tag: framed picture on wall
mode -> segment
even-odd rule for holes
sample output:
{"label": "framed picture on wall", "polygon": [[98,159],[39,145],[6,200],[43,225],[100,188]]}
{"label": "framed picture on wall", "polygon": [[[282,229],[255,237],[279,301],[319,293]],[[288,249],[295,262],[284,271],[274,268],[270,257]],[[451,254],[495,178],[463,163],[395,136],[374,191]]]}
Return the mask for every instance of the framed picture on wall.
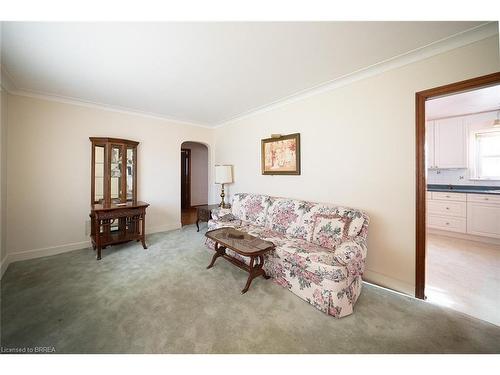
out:
{"label": "framed picture on wall", "polygon": [[261,166],[263,175],[300,175],[300,134],[297,133],[269,138],[261,140]]}

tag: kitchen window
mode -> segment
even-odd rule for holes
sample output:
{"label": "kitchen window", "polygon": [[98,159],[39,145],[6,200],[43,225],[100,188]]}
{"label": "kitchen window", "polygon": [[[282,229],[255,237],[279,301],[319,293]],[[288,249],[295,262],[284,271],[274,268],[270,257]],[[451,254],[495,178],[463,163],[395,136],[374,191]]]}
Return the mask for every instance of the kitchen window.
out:
{"label": "kitchen window", "polygon": [[500,180],[500,130],[494,130],[496,131],[479,132],[475,133],[474,143],[475,153],[474,167],[476,179],[485,180]]}

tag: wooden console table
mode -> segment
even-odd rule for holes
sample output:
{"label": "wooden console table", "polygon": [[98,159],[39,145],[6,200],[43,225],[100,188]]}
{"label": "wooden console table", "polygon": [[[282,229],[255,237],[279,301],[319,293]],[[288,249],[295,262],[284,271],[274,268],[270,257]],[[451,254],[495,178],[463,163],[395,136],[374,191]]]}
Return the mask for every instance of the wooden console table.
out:
{"label": "wooden console table", "polygon": [[93,249],[97,251],[96,256],[97,260],[101,260],[101,250],[110,245],[127,242],[132,240],[141,241],[144,249],[148,249],[145,242],[145,219],[146,209],[150,204],[139,201],[135,202],[131,201],[122,204],[112,203],[108,205],[104,204],[93,204],[91,207],[90,219],[91,217],[91,238]]}

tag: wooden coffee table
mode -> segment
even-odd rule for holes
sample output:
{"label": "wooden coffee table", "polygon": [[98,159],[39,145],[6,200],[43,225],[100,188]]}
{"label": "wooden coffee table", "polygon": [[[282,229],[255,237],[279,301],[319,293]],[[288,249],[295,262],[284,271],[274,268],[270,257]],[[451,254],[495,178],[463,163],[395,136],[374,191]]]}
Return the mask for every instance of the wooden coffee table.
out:
{"label": "wooden coffee table", "polygon": [[[208,231],[205,235],[215,242],[215,248],[216,252],[213,257],[211,262],[207,268],[210,269],[214,264],[217,258],[222,257],[238,267],[248,272],[249,274],[245,287],[241,292],[243,294],[247,292],[253,279],[262,275],[264,278],[269,279],[263,268],[264,264],[264,259],[263,254],[276,248],[272,242],[266,241],[233,228],[226,227]],[[226,253],[226,247],[240,255],[246,257],[250,257],[250,266],[237,259],[231,256]]]}

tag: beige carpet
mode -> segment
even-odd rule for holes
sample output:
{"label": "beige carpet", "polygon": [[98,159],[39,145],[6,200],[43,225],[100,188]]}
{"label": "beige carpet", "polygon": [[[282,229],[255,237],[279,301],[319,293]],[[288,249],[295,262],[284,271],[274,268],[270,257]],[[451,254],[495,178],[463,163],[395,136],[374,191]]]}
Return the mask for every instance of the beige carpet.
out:
{"label": "beige carpet", "polygon": [[212,256],[203,246],[204,227],[198,234],[194,225],[180,230],[152,235],[147,238],[149,249],[144,251],[139,244],[132,243],[104,250],[102,261],[96,261],[92,250],[87,249],[11,264],[2,279],[1,292],[1,344],[4,348],[45,346],[54,347],[57,353],[500,353],[500,328],[449,309],[412,299],[366,284],[352,316],[337,320],[322,313],[272,281],[259,278],[254,281],[248,293],[240,295],[248,274],[220,258],[212,269],[205,270]]}

